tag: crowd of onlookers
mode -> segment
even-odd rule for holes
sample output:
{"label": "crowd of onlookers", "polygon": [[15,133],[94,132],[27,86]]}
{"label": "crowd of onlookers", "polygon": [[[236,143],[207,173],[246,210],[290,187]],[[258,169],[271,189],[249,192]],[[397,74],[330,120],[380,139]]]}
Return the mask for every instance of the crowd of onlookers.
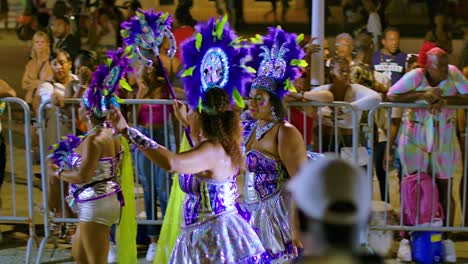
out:
{"label": "crowd of onlookers", "polygon": [[[452,37],[448,28],[445,14],[433,14],[433,28],[427,32],[420,54],[408,54],[400,49],[400,32],[394,27],[383,27],[388,23],[378,14],[385,2],[368,0],[356,1],[342,1],[346,21],[343,33],[336,36],[334,49],[330,48],[326,42],[320,47],[310,44],[310,38],[303,41],[307,61],[319,49],[323,49],[325,67],[325,85],[309,89],[309,68],[304,68],[303,77],[294,84],[298,92],[288,95],[287,100],[332,102],[337,101],[350,102],[359,112],[359,118],[367,123],[366,112],[381,101],[396,100],[399,94],[410,92],[403,82],[410,82],[421,70],[431,86],[438,87],[446,80],[454,83],[463,81],[454,67],[450,66],[447,74],[440,77],[438,65],[447,65],[443,53],[432,51],[437,47],[447,54],[453,53]],[[115,6],[113,0],[102,1],[88,17],[76,17],[73,9],[68,8],[64,1],[58,0],[51,14],[33,35],[30,59],[26,65],[22,80],[22,87],[25,92],[24,100],[30,105],[33,115],[37,116],[40,104],[48,100],[52,102],[46,109],[46,147],[56,142],[58,127],[62,134],[75,133],[86,134],[86,120],[71,120],[71,110],[65,107],[64,98],[80,98],[90,82],[94,69],[102,61],[106,51],[122,45],[120,34],[120,24],[134,15],[136,10],[141,6],[138,1],[130,1],[125,4],[125,12]],[[322,152],[351,147],[353,134],[351,116],[345,109],[338,109],[338,124],[334,124],[335,110],[325,107],[319,112],[311,108],[291,107],[290,122],[300,130],[309,149]],[[397,149],[401,144],[401,133],[415,121],[402,119],[402,112],[393,109],[389,128],[386,111],[377,112],[375,118],[374,167],[379,183],[380,196],[383,201],[389,201],[389,197],[385,195],[388,185],[385,164],[387,158],[385,152],[388,144],[401,178],[414,172],[409,170],[408,158],[404,155],[399,162]],[[178,98],[183,99],[184,95],[178,73],[181,67],[180,51],[171,60],[165,52],[160,52],[163,65],[138,66],[128,80],[134,91],[121,94],[121,98],[152,99],[169,99],[162,67],[168,72]],[[169,117],[170,108],[159,105],[140,105],[134,108],[122,106],[130,119],[135,115],[138,129],[143,133],[172,148],[179,144],[178,133],[173,133],[179,125]],[[134,157],[140,182],[143,188],[146,214],[148,219],[155,219],[159,216],[154,205],[158,204],[163,216],[165,211],[169,194],[166,172],[154,165],[137,152]],[[190,16],[191,1],[180,1],[175,13],[174,34],[178,45],[193,34],[196,21]],[[455,147],[464,146],[465,124],[464,111],[459,111],[453,124],[456,137],[460,143]],[[465,26],[464,45],[458,68],[468,78],[468,26]],[[150,225],[147,231],[151,241],[147,259],[154,259],[155,247],[159,232],[158,227]],[[447,189],[445,181],[448,176],[438,181],[442,207],[446,205]],[[61,212],[61,204],[52,198],[49,204],[56,215],[69,216],[70,212]],[[430,93],[420,98],[435,106],[442,95]],[[226,1],[227,13],[243,11],[234,5],[234,1]],[[243,24],[242,15],[231,15],[233,25]],[[318,139],[317,124],[320,113],[322,120],[322,138]],[[318,91],[329,91],[334,97],[318,97]],[[38,140],[35,132],[33,136],[33,148],[38,154]],[[60,190],[52,185],[49,189],[52,196],[59,194]],[[276,21],[276,2],[272,1],[273,10],[264,16],[272,14]],[[288,9],[287,1],[283,1],[283,21]],[[339,142],[335,142],[335,126],[338,126]],[[220,1],[216,1],[219,13],[223,13]],[[3,141],[0,137],[0,151],[4,151]],[[166,131],[171,131],[168,141],[165,137]],[[437,75],[440,82],[433,82]],[[317,148],[321,139],[322,149]],[[364,142],[361,147],[370,147]],[[417,102],[417,98],[406,102]],[[388,137],[387,130],[392,131]],[[3,164],[0,160],[0,171]]]}

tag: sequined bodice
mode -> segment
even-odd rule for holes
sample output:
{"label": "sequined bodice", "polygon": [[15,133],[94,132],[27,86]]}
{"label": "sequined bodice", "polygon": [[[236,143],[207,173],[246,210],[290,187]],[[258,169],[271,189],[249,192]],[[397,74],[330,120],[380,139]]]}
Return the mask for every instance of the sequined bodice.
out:
{"label": "sequined bodice", "polygon": [[236,208],[236,200],[239,196],[236,181],[236,177],[234,176],[222,182],[206,179],[192,175],[180,174],[179,177],[179,183],[182,191],[186,193],[184,205],[184,215],[185,223],[187,226],[210,219],[225,212],[237,209]]}
{"label": "sequined bodice", "polygon": [[[108,178],[115,177],[120,174],[118,170],[119,170],[119,165],[122,155],[122,151],[115,157],[109,157],[101,158],[98,163],[95,173],[94,177],[88,182],[79,185],[89,184],[88,183]],[[82,158],[81,156],[73,151],[70,156],[70,163],[72,168],[76,169],[81,166]]]}
{"label": "sequined bodice", "polygon": [[244,200],[248,203],[257,202],[281,190],[285,181],[288,177],[287,171],[280,160],[276,160],[269,157],[259,151],[253,149],[246,152],[247,171],[245,177],[244,190]]}
{"label": "sequined bodice", "polygon": [[[119,166],[123,152],[121,152],[115,157],[111,157],[101,158],[99,161],[94,175],[90,181],[80,184],[71,184],[69,190],[70,198],[78,189],[82,189],[79,195],[79,200],[82,201],[92,200],[107,196],[120,191],[120,186],[117,182],[119,175],[120,177]],[[72,151],[69,160],[70,167],[76,169],[81,166],[82,158],[80,155]],[[86,188],[80,188],[86,185],[91,186]]]}

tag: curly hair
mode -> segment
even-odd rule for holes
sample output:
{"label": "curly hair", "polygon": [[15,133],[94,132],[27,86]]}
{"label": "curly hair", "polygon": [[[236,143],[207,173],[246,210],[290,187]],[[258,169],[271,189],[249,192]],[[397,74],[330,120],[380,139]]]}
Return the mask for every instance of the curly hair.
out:
{"label": "curly hair", "polygon": [[207,139],[220,143],[228,155],[231,159],[233,165],[243,169],[244,161],[241,146],[241,142],[242,128],[239,113],[231,110],[230,99],[227,93],[222,88],[211,88],[206,94],[206,99],[203,106],[213,111],[203,111],[200,115],[200,123],[203,134]]}

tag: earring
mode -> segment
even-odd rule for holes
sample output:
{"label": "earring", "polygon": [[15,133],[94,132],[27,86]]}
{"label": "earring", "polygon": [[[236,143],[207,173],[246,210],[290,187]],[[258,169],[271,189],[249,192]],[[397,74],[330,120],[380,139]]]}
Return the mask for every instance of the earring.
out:
{"label": "earring", "polygon": [[91,117],[91,113],[88,113],[86,116],[87,121],[90,126],[92,126]]}
{"label": "earring", "polygon": [[272,106],[270,109],[273,117],[273,121],[274,119],[276,121],[278,119],[276,115],[274,107]]}

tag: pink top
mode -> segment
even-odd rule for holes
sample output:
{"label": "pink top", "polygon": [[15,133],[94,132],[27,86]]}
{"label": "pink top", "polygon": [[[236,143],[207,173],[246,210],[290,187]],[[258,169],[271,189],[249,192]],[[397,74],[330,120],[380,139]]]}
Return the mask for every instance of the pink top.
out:
{"label": "pink top", "polygon": [[[147,104],[142,104],[141,107],[138,119],[138,124],[143,125],[151,125],[149,124],[163,125],[166,118],[167,121],[172,108],[172,107],[168,105],[164,105],[154,104],[153,105]],[[164,117],[164,111],[166,111],[166,117]],[[166,108],[166,110],[163,109]]]}

